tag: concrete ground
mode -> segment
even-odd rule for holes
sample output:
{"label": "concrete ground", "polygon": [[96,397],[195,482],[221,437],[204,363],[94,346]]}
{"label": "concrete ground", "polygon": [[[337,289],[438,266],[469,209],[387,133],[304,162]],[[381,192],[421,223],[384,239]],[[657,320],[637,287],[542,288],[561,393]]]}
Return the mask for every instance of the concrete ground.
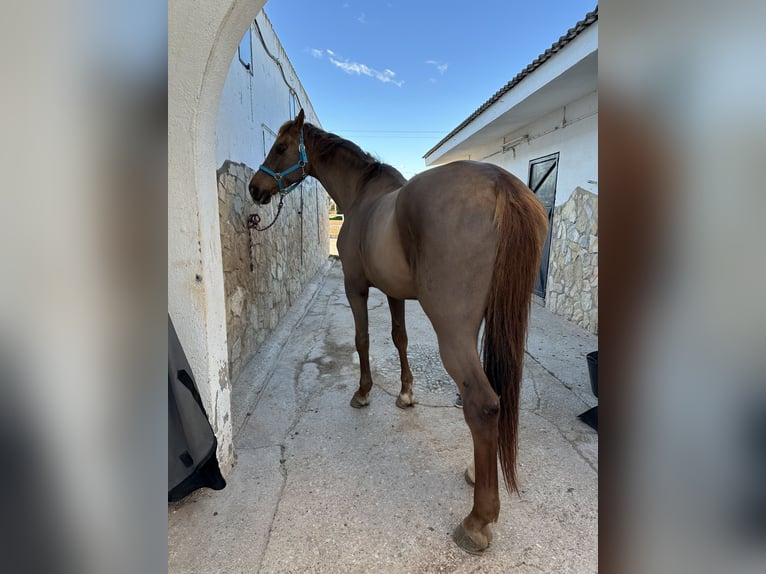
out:
{"label": "concrete ground", "polygon": [[492,544],[482,557],[466,554],[451,541],[452,528],[471,510],[472,490],[462,476],[472,457],[470,436],[461,411],[453,406],[456,388],[440,364],[434,330],[416,302],[407,302],[407,322],[417,405],[403,412],[394,405],[399,388],[399,361],[390,336],[390,318],[385,296],[373,289],[370,296],[370,350],[374,381],[371,406],[357,411],[348,405],[359,378],[352,315],[345,298],[340,262],[332,261],[319,273],[234,384],[232,403],[237,461],[222,491],[201,490],[169,507],[169,573],[417,573],[446,572],[591,573],[597,571],[598,435],[576,416],[597,403],[590,391],[585,354],[597,348],[597,337],[534,304],[524,373],[519,455],[520,496],[501,491],[501,509]]}

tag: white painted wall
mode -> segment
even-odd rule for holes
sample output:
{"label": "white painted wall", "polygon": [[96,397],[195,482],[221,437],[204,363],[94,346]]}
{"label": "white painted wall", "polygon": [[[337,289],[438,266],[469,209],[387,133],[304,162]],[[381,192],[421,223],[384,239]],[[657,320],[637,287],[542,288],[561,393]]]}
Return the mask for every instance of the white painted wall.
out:
{"label": "white painted wall", "polygon": [[[235,49],[218,108],[216,132],[216,163],[219,167],[227,160],[248,165],[255,170],[262,162],[271,142],[267,140],[264,147],[263,126],[276,133],[281,125],[296,114],[302,105],[306,114],[306,120],[321,127],[310,101],[266,14],[262,11],[255,17],[259,27],[251,25],[250,36],[252,49],[253,73],[249,72],[241,62]],[[258,36],[258,29],[260,29],[269,52],[281,62],[287,81],[297,93],[298,100],[292,110],[290,104],[291,95],[277,65],[266,52]]]}
{"label": "white painted wall", "polygon": [[216,121],[220,98],[233,55],[244,33],[264,4],[266,0],[197,0],[192,8],[185,2],[173,1],[169,3],[168,44],[168,308],[195,375],[200,393],[219,442],[218,456],[225,473],[234,460],[230,401],[230,385],[227,374],[226,320],[221,256],[216,169]]}
{"label": "white painted wall", "polygon": [[499,140],[492,145],[477,149],[471,154],[470,159],[485,161],[499,165],[507,169],[526,183],[528,177],[529,161],[558,151],[559,163],[556,197],[556,206],[565,203],[577,186],[597,194],[598,190],[598,103],[597,91],[584,97],[564,106],[505,137],[505,142],[511,142],[528,134],[528,140],[523,140],[512,149],[502,153],[503,140]]}
{"label": "white painted wall", "polygon": [[256,32],[252,30],[253,50],[253,76],[238,63],[237,48],[243,36],[256,17],[269,49],[282,63],[288,79],[297,92],[301,103],[310,122],[320,125],[309,102],[268,20],[261,11],[266,0],[197,0],[192,10],[185,3],[174,1],[169,4],[168,43],[169,70],[168,175],[168,309],[195,375],[202,400],[218,440],[218,458],[225,473],[234,461],[226,331],[225,293],[222,266],[216,171],[226,158],[257,167],[264,157],[261,124],[265,123],[275,131],[290,115],[289,91],[276,64],[265,53]]}

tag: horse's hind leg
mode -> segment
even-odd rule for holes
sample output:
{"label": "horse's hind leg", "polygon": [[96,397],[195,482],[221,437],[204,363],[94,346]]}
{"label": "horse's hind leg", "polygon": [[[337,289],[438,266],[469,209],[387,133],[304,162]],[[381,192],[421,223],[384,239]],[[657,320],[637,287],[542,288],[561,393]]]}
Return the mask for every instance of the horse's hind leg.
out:
{"label": "horse's hind leg", "polygon": [[388,297],[388,301],[392,320],[392,338],[398,352],[401,366],[401,390],[395,404],[400,408],[404,409],[408,407],[414,406],[414,398],[412,389],[413,377],[409,365],[407,355],[407,350],[408,340],[405,323],[405,304],[404,300]]}
{"label": "horse's hind leg", "polygon": [[369,405],[369,394],[372,387],[372,381],[369,358],[368,310],[367,306],[369,290],[366,284],[351,282],[347,280],[345,284],[346,294],[353,314],[355,325],[355,343],[360,363],[360,386],[350,401],[350,405],[355,408],[360,408]]}
{"label": "horse's hind leg", "polygon": [[473,508],[455,531],[454,540],[463,549],[472,553],[481,553],[492,541],[491,523],[496,522],[499,514],[497,450],[499,410],[499,399],[486,377],[476,350],[476,340],[457,340],[440,335],[440,351],[445,367],[458,385],[462,396],[464,416],[473,438],[475,476]]}

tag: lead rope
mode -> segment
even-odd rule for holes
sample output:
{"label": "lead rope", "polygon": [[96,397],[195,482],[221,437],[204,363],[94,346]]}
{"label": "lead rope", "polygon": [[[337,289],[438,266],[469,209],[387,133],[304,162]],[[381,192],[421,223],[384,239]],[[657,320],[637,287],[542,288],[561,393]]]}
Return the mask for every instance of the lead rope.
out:
{"label": "lead rope", "polygon": [[[274,220],[268,225],[264,227],[260,227],[261,218],[258,213],[252,213],[247,216],[246,227],[248,235],[248,241],[250,264],[250,271],[254,272],[254,263],[255,259],[253,249],[253,243],[252,230],[261,231],[265,231],[275,224],[283,208],[286,194],[280,194],[280,199]],[[228,174],[239,182],[246,186],[247,182],[242,179],[235,174]]]}
{"label": "lead rope", "polygon": [[252,213],[248,215],[246,224],[248,235],[250,267],[250,271],[254,273],[254,264],[255,258],[253,248],[253,243],[252,230],[260,231],[258,232],[267,230],[275,224],[282,210],[284,203],[285,195],[281,195],[276,215],[271,223],[264,227],[260,227],[261,218],[258,213]]}
{"label": "lead rope", "polygon": [[254,229],[258,231],[264,231],[268,229],[274,225],[278,218],[280,214],[284,204],[284,200],[286,195],[281,195],[276,214],[273,221],[268,225],[264,227],[260,226],[261,219],[259,213],[253,213],[248,216],[247,223],[247,227],[249,230]]}

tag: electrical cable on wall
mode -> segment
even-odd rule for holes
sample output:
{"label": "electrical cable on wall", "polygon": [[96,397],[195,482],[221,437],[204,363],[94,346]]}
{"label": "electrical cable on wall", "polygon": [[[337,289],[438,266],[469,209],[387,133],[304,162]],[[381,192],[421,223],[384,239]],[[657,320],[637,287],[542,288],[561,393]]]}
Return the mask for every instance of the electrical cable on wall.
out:
{"label": "electrical cable on wall", "polygon": [[277,64],[284,82],[288,88],[291,95],[296,98],[301,108],[303,108],[303,105],[299,97],[297,92],[289,82],[287,79],[283,66],[280,60],[273,55],[269,49],[266,43],[263,35],[256,19],[253,22],[261,43],[267,55]]}
{"label": "electrical cable on wall", "polygon": [[[256,18],[253,23],[264,51],[274,62],[280,71],[283,80],[289,91],[289,93],[297,102],[300,109],[303,109],[303,105],[297,92],[287,79],[285,71],[281,61],[271,53],[267,45]],[[301,266],[303,266],[303,216],[304,198],[303,196],[304,186],[300,185],[299,189],[300,195],[300,206],[298,210],[298,214],[300,219],[301,252],[300,254]],[[250,229],[264,230],[274,224],[276,217],[272,223],[265,228],[260,229],[254,219],[259,216],[256,214],[252,214],[253,222],[248,221],[248,234]],[[280,204],[277,216],[281,210],[284,196],[280,200]],[[253,270],[251,263],[251,271]],[[316,193],[316,186],[314,190]]]}

